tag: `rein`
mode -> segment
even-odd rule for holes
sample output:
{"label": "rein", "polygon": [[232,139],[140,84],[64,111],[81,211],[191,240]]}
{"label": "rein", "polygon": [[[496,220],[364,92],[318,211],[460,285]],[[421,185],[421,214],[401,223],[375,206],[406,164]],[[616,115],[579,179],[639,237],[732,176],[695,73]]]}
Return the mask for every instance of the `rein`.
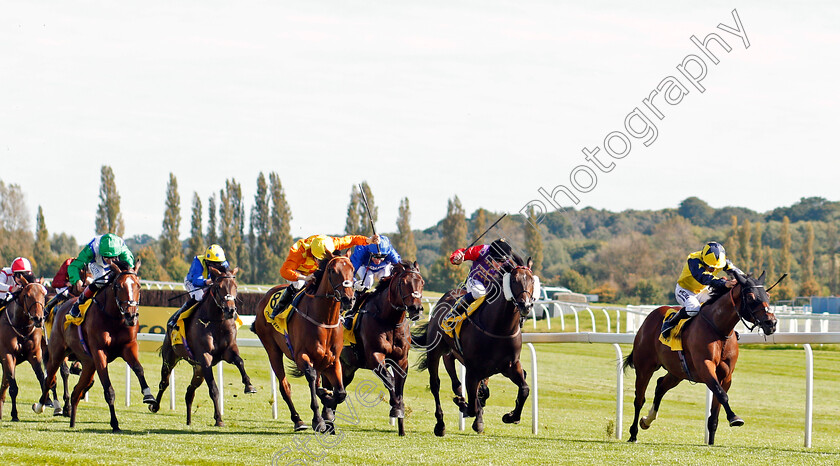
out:
{"label": "rein", "polygon": [[8,306],[5,313],[8,322],[11,327],[17,335],[25,340],[29,339],[29,338],[34,332],[36,328],[35,323],[31,321],[23,328],[27,328],[31,326],[31,328],[28,333],[24,335],[19,331],[17,326],[12,322],[9,316],[9,311]]}

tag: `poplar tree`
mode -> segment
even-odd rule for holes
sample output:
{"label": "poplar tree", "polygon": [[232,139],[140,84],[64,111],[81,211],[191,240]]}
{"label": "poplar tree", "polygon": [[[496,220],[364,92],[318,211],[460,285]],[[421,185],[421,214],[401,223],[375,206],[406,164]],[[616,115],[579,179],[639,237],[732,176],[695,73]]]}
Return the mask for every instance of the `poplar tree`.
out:
{"label": "poplar tree", "polygon": [[762,227],[760,223],[756,222],[753,226],[752,231],[751,249],[752,253],[752,260],[751,262],[754,269],[754,273],[759,275],[763,271],[765,266],[764,261],[764,249],[762,245]]}
{"label": "poplar tree", "polygon": [[[345,226],[345,233],[352,234],[370,236],[374,233],[364,203],[360,190],[354,185],[351,191],[350,202],[348,205],[347,218]],[[361,188],[366,196],[368,208],[370,209],[370,217],[375,225],[378,218],[378,208],[376,207],[374,197],[370,187],[366,181],[361,182]]]}
{"label": "poplar tree", "polygon": [[840,291],[838,271],[837,263],[838,243],[838,237],[837,224],[829,223],[827,235],[827,249],[829,269],[829,278],[828,283],[829,289],[829,293],[836,296]]}
{"label": "poplar tree", "polygon": [[528,211],[528,222],[525,228],[525,246],[533,261],[532,270],[535,275],[539,275],[541,272],[543,257],[543,241],[539,223],[537,220],[537,214],[535,208],[531,207]]}
{"label": "poplar tree", "polygon": [[233,205],[225,189],[219,191],[219,235],[218,242],[225,251],[228,261],[232,266],[239,263],[236,256],[236,246],[239,246],[235,243],[234,232],[235,228],[234,223],[234,218]]}
{"label": "poplar tree", "polygon": [[779,265],[781,273],[786,273],[790,276],[777,287],[778,291],[779,299],[788,300],[793,298],[794,294],[792,282],[790,275],[792,259],[791,250],[791,246],[790,221],[788,217],[784,216],[779,237],[781,245],[780,258]]}
{"label": "poplar tree", "polygon": [[33,259],[36,267],[42,276],[50,276],[53,271],[55,261],[54,258],[55,256],[51,249],[48,230],[46,226],[42,207],[39,205],[36,217],[36,223],[35,242],[33,252]]}
{"label": "poplar tree", "polygon": [[737,216],[733,215],[730,217],[731,222],[731,226],[728,239],[726,245],[726,253],[728,257],[733,263],[739,263],[738,248],[738,244],[739,240],[738,235],[738,223]]}
{"label": "poplar tree", "polygon": [[110,166],[104,165],[101,168],[101,179],[99,195],[100,201],[97,210],[95,222],[95,227],[97,235],[108,233],[113,233],[119,236],[123,236],[124,232],[124,223],[122,214],[120,210],[120,196],[116,188],[114,172]]}
{"label": "poplar tree", "polygon": [[[187,256],[187,260],[189,263],[193,256],[199,256],[205,251],[204,239],[202,235],[202,205],[201,200],[197,192],[194,192],[192,206],[191,221],[190,238],[188,243],[189,247],[189,252]],[[210,243],[206,245],[209,247]]]}
{"label": "poplar tree", "polygon": [[488,214],[487,210],[483,208],[479,208],[475,213],[473,218],[472,225],[473,226],[472,231],[471,237],[474,238],[484,232],[488,225]]}
{"label": "poplar tree", "polygon": [[350,199],[347,210],[347,216],[345,224],[345,234],[359,234],[360,228],[359,226],[360,222],[360,217],[359,213],[361,201],[360,191],[358,189],[356,185],[353,185],[351,190]]}
{"label": "poplar tree", "polygon": [[241,185],[232,178],[229,183],[226,181],[226,187],[233,212],[233,219],[234,225],[232,238],[233,242],[232,248],[235,249],[236,264],[242,271],[244,276],[248,276],[250,272],[250,252],[247,246],[245,231],[245,210],[244,201],[242,197]]}
{"label": "poplar tree", "polygon": [[177,185],[177,180],[173,173],[170,173],[166,191],[165,211],[162,224],[161,245],[161,250],[164,264],[168,264],[177,258],[180,259],[182,255],[182,249],[179,237],[179,228],[181,220],[180,211],[180,198]]}
{"label": "poplar tree", "polygon": [[457,195],[452,199],[448,200],[447,214],[442,223],[442,232],[443,236],[440,248],[441,257],[432,265],[428,282],[430,290],[445,291],[453,288],[463,281],[470,268],[466,266],[455,266],[450,263],[449,256],[454,250],[466,247],[466,241],[467,225],[464,210]]}
{"label": "poplar tree", "polygon": [[215,193],[208,198],[208,221],[206,239],[206,243],[208,246],[219,242],[216,226],[217,224],[217,211]]}
{"label": "poplar tree", "polygon": [[257,189],[254,199],[254,205],[251,210],[249,242],[251,246],[253,268],[252,279],[253,283],[268,283],[274,281],[273,277],[277,274],[272,273],[272,268],[277,265],[276,255],[270,247],[272,222],[269,187],[266,182],[264,174],[260,172],[257,181]]}
{"label": "poplar tree", "polygon": [[416,260],[417,254],[417,247],[414,235],[410,225],[411,215],[408,197],[404,197],[400,202],[397,223],[397,233],[394,239],[394,245],[402,257],[407,260],[412,261]]}
{"label": "poplar tree", "polygon": [[751,262],[752,257],[751,250],[751,223],[749,219],[746,219],[739,230],[738,241],[739,246],[738,247],[739,259],[740,265],[746,273],[750,273],[753,269],[753,266]]}
{"label": "poplar tree", "polygon": [[809,221],[805,223],[804,229],[805,243],[802,250],[802,254],[801,265],[802,269],[801,274],[801,283],[799,291],[801,296],[813,296],[821,294],[821,288],[814,277],[814,249],[815,233],[813,223]]}
{"label": "poplar tree", "polygon": [[[291,211],[285,197],[285,193],[278,174],[272,171],[269,176],[269,185],[271,200],[271,218],[269,246],[279,261],[283,261],[292,245],[293,241],[290,231],[291,231],[290,224],[292,217]],[[279,266],[275,267],[272,266],[272,273],[270,276],[279,278]],[[277,281],[273,279],[272,282]]]}

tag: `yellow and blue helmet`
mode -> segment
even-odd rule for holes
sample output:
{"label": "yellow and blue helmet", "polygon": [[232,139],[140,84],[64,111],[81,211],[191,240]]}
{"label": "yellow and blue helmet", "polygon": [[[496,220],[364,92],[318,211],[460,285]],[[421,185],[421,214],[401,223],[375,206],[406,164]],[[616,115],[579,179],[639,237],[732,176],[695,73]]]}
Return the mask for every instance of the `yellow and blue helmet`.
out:
{"label": "yellow and blue helmet", "polygon": [[221,263],[226,261],[225,253],[221,246],[214,244],[208,247],[204,255],[205,261],[217,262]]}
{"label": "yellow and blue helmet", "polygon": [[323,259],[327,252],[331,253],[335,251],[335,246],[332,237],[324,235],[318,235],[311,241],[310,246],[310,251],[313,256],[319,260]]}
{"label": "yellow and blue helmet", "polygon": [[706,266],[718,269],[723,268],[727,263],[724,246],[716,242],[709,242],[704,247],[701,253],[701,260]]}

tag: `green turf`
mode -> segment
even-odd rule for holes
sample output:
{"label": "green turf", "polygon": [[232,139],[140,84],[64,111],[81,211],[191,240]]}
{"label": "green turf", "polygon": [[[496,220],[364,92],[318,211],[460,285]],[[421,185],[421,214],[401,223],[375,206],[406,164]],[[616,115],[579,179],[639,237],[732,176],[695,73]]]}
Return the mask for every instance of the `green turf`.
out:
{"label": "green turf", "polygon": [[[271,418],[271,396],[266,356],[261,348],[244,348],[242,352],[258,393],[245,396],[235,368],[225,367],[225,428],[213,428],[212,405],[205,386],[200,387],[194,407],[193,426],[186,427],[183,394],[189,371],[183,363],[177,368],[177,410],[168,410],[168,392],[160,412],[152,415],[142,403],[136,379],[132,376],[132,406],[124,407],[124,366],[121,361],[110,370],[117,397],[117,412],[123,434],[111,434],[99,380],[90,392],[90,402],[80,404],[77,428],[69,429],[67,419],[32,413],[30,406],[37,398],[36,380],[28,365],[18,366],[20,423],[9,422],[10,402],[4,406],[0,438],[0,457],[7,463],[98,464],[268,464],[282,449],[306,446],[326,464],[462,463],[469,464],[550,463],[577,464],[837,464],[840,460],[840,407],[837,383],[840,378],[840,352],[815,349],[814,429],[812,449],[803,449],[805,373],[802,349],[775,351],[754,348],[742,350],[730,395],[733,408],[747,423],[742,428],[729,428],[723,419],[714,448],[703,445],[704,387],[684,383],[665,396],[658,419],[649,430],[640,431],[638,445],[615,439],[615,357],[612,345],[558,344],[537,346],[540,390],[539,435],[531,435],[531,407],[529,399],[520,425],[503,425],[500,417],[512,407],[516,389],[505,378],[493,377],[485,420],[487,432],[458,431],[457,413],[447,381],[443,380],[447,433],[443,439],[433,436],[434,408],[426,373],[410,372],[407,388],[406,438],[399,438],[388,422],[386,400],[373,407],[363,407],[350,386],[350,400],[354,402],[358,426],[348,418],[336,420],[339,435],[320,439],[337,445],[325,449],[313,432],[293,433],[285,404],[281,401],[278,421]],[[625,379],[624,425],[622,435],[626,439],[633,412],[633,371]],[[292,380],[295,402],[303,418],[309,422],[308,394],[302,379]],[[154,353],[144,353],[141,358],[156,394],[160,365]],[[307,458],[302,454],[281,457],[280,461]],[[523,364],[530,367],[530,354],[523,351]],[[373,380],[371,373],[364,370],[358,377]],[[342,405],[339,411],[347,414],[349,405]],[[653,383],[647,397],[652,399]]]}

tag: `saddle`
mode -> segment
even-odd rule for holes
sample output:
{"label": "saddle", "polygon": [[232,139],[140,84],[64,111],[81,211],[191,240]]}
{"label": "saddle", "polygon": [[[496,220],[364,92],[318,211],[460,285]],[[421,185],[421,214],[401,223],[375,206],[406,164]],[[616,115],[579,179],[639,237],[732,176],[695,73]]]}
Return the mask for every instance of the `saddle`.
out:
{"label": "saddle", "polygon": [[[663,337],[660,333],[659,341],[673,351],[681,351],[683,350],[681,338],[681,333],[683,329],[691,319],[691,317],[683,319],[680,319],[671,330],[667,337]],[[669,319],[674,315],[679,312],[680,308],[670,308],[666,313],[663,322]]]}
{"label": "saddle", "polygon": [[290,304],[273,319],[271,317],[274,308],[285,290],[281,289],[273,294],[270,298],[264,310],[266,321],[274,327],[274,329],[282,334],[288,334],[287,330],[288,322],[294,310],[296,310],[300,302],[304,295],[305,290],[302,290],[297,293]]}
{"label": "saddle", "polygon": [[465,312],[459,314],[455,311],[459,308],[462,297],[458,299],[453,307],[446,316],[443,317],[440,323],[441,329],[450,337],[454,339],[458,353],[462,352],[460,341],[460,333],[464,322],[467,318],[475,313],[485,301],[485,296],[482,296],[471,303]]}
{"label": "saddle", "polygon": [[99,294],[102,290],[98,290],[90,299],[86,300],[83,304],[79,305],[79,309],[80,313],[78,318],[72,317],[69,312],[65,316],[64,328],[65,330],[71,325],[81,326],[85,319],[86,313],[90,306],[96,299]]}

